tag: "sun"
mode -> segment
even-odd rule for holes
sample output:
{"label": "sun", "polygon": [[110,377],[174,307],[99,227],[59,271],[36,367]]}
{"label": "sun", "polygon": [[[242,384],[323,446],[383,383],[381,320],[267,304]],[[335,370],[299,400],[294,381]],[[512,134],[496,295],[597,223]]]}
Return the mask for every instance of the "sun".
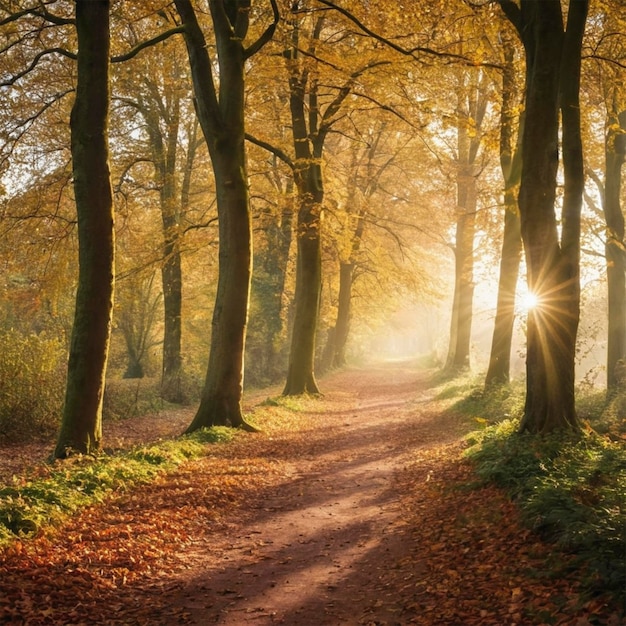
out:
{"label": "sun", "polygon": [[535,293],[529,292],[525,292],[520,299],[520,304],[523,311],[528,312],[537,307],[538,303],[538,298]]}

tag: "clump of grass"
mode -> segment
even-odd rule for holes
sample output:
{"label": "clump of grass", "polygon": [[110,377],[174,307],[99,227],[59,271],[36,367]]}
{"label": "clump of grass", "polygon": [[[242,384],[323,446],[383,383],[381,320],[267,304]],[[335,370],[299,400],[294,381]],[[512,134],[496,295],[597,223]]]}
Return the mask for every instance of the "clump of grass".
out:
{"label": "clump of grass", "polygon": [[620,604],[626,600],[626,450],[623,440],[625,397],[617,395],[605,402],[605,392],[582,386],[577,391],[577,411],[586,428],[586,434],[559,432],[546,436],[536,436],[518,432],[525,396],[522,382],[483,390],[478,384],[468,389],[450,408],[474,419],[481,427],[465,437],[469,446],[465,454],[475,465],[475,470],[481,482],[497,484],[516,500],[524,523],[561,549],[576,555],[588,593],[610,593]]}
{"label": "clump of grass", "polygon": [[125,490],[135,485],[147,484],[163,473],[172,470],[188,460],[200,457],[206,453],[207,445],[229,441],[237,434],[231,429],[215,427],[201,430],[188,436],[136,448],[127,453],[113,456],[84,457],[77,456],[51,466],[46,477],[31,479],[15,478],[12,485],[0,488],[0,545],[6,544],[17,536],[31,536],[44,527],[58,523],[71,514],[90,504],[101,502],[112,492]]}
{"label": "clump of grass", "polygon": [[467,436],[470,446],[465,454],[475,463],[477,475],[485,481],[499,485],[517,500],[523,521],[542,536],[562,549],[575,554],[585,576],[585,584],[590,593],[609,593],[622,602],[626,599],[626,512],[624,508],[624,495],[626,491],[626,449],[621,445],[594,433],[581,436],[562,432],[543,437],[517,433],[518,420],[509,419]]}

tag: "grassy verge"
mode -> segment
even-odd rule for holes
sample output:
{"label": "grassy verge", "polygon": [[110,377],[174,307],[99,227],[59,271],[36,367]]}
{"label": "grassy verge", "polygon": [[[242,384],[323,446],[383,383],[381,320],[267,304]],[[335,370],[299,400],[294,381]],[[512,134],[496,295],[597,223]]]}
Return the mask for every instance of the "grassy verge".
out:
{"label": "grassy verge", "polygon": [[126,453],[112,456],[83,457],[79,456],[39,468],[39,476],[14,478],[13,484],[0,488],[0,547],[17,537],[32,536],[44,527],[56,524],[87,505],[100,502],[113,492],[125,490],[133,486],[153,481],[158,475],[172,470],[184,462],[205,455],[209,444],[227,441],[235,436],[236,430],[218,427],[199,431],[191,435],[148,446],[138,447]]}
{"label": "grassy verge", "polygon": [[576,556],[577,571],[588,594],[609,594],[620,603],[626,602],[626,449],[614,412],[614,402],[607,405],[598,401],[597,395],[579,399],[579,412],[583,413],[588,432],[581,436],[564,433],[541,437],[517,433],[519,416],[523,406],[523,388],[502,388],[486,394],[476,389],[457,402],[454,408],[474,418],[482,428],[467,437],[469,447],[465,455],[475,464],[477,474],[482,481],[494,483],[506,490],[517,502],[524,523],[560,549]]}

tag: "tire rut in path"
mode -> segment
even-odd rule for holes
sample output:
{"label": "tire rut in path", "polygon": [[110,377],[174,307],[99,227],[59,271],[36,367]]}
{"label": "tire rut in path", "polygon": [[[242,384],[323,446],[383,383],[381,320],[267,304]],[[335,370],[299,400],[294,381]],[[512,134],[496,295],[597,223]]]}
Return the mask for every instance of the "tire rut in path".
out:
{"label": "tire rut in path", "polygon": [[326,396],[314,405],[314,424],[304,433],[268,440],[266,453],[288,457],[294,449],[299,458],[292,461],[292,479],[253,497],[238,514],[239,520],[230,520],[228,536],[208,540],[194,555],[195,563],[166,600],[183,611],[191,623],[229,626],[283,624],[291,625],[398,624],[398,598],[393,594],[387,599],[379,575],[404,557],[400,500],[402,495],[396,476],[416,448],[452,442],[458,434],[458,425],[451,420],[437,421],[429,411],[424,381],[413,371],[399,368],[350,372],[333,377]]}

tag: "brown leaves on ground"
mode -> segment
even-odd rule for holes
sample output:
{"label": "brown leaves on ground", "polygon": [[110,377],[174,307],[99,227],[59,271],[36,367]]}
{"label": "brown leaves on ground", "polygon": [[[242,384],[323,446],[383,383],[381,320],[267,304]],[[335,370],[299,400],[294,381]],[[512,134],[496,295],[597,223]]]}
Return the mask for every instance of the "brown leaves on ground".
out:
{"label": "brown leaves on ground", "polygon": [[[546,578],[546,564],[556,559],[551,548],[520,527],[515,507],[495,488],[468,488],[475,479],[469,466],[460,459],[463,424],[428,396],[424,377],[407,367],[345,372],[324,380],[325,398],[304,400],[296,417],[299,427],[243,436],[147,486],[112,497],[103,505],[89,508],[60,529],[31,541],[16,542],[1,555],[0,566],[0,622],[4,624],[104,624],[341,625],[471,625],[555,624],[573,626],[620,623],[615,609],[597,601],[581,605],[575,574]],[[566,570],[567,557],[558,557]]]}

